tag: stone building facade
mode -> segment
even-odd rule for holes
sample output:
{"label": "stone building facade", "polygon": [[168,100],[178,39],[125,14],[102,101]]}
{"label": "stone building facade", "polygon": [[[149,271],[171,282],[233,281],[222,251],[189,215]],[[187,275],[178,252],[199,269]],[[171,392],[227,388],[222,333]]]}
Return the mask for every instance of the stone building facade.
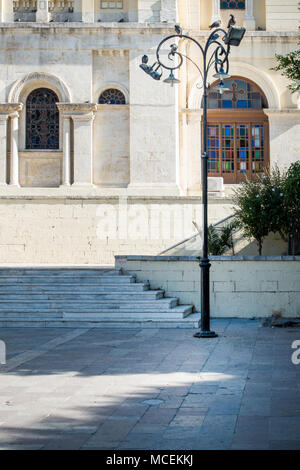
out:
{"label": "stone building facade", "polygon": [[[207,38],[210,23],[219,18],[225,26],[232,12],[239,23],[248,29],[240,48],[231,49],[229,90],[221,101],[214,92],[214,78],[210,77],[211,85],[210,134],[210,221],[217,221],[232,212],[232,188],[241,181],[247,172],[253,174],[269,163],[285,167],[300,157],[300,98],[288,92],[286,79],[270,68],[275,65],[274,53],[286,53],[297,48],[299,19],[298,0],[248,0],[242,1],[198,0],[124,0],[116,3],[99,0],[1,0],[0,5],[1,56],[0,82],[0,261],[11,263],[112,263],[114,254],[155,254],[193,232],[193,219],[201,225],[201,165],[202,93],[198,69],[188,62],[179,71],[180,85],[172,88],[145,75],[139,67],[143,53],[154,60],[156,47],[162,38],[173,33],[176,21],[201,43]],[[179,41],[181,51],[200,63],[199,51],[186,41]]]}

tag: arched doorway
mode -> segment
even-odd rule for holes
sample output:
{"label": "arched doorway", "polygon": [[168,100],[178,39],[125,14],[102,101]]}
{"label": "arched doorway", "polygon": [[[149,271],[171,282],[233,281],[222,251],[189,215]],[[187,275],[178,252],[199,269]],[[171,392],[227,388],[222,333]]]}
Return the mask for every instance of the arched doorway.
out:
{"label": "arched doorway", "polygon": [[216,88],[219,82],[214,83],[210,88],[208,94],[208,133],[207,137],[208,149],[208,177],[224,177],[224,183],[231,184],[239,183],[247,178],[252,179],[262,172],[269,162],[269,134],[268,119],[263,110],[269,106],[263,92],[255,83],[240,77],[233,77],[223,82],[227,90],[221,95]]}

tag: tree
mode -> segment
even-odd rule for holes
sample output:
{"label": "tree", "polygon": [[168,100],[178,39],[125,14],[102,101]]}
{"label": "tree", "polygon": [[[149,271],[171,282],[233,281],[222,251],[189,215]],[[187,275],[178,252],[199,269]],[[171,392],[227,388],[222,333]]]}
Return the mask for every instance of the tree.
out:
{"label": "tree", "polygon": [[291,82],[288,87],[292,93],[300,91],[300,50],[296,50],[285,55],[275,54],[278,63],[276,67],[270,69],[277,71],[281,71],[283,76],[287,77]]}
{"label": "tree", "polygon": [[236,190],[233,198],[235,205],[235,219],[239,228],[243,231],[245,237],[251,240],[254,238],[257,243],[259,255],[262,255],[262,247],[264,238],[268,236],[271,232],[279,232],[283,238],[285,235],[284,227],[286,226],[286,212],[284,209],[284,199],[283,186],[284,176],[277,167],[271,171],[264,171],[266,172],[253,181],[247,180]]}
{"label": "tree", "polygon": [[290,254],[294,254],[295,246],[294,241],[299,237],[300,233],[300,160],[291,165],[288,170],[286,176],[283,186],[284,196],[284,201],[286,217],[285,226],[285,232],[290,235],[289,242],[289,250]]}
{"label": "tree", "polygon": [[276,67],[272,68],[272,70],[281,71],[283,76],[287,77],[291,82],[288,86],[292,93],[300,91],[300,48],[299,50],[283,55],[275,54],[278,63]]}

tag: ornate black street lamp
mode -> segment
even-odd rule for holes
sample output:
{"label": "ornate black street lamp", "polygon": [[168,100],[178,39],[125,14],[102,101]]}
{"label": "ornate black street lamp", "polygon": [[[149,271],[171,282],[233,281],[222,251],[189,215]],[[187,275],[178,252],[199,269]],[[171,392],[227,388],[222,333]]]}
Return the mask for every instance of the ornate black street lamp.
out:
{"label": "ornate black street lamp", "polygon": [[[147,55],[143,56],[140,66],[144,71],[154,79],[159,81],[163,73],[163,69],[170,71],[170,76],[163,81],[173,86],[181,81],[175,78],[174,71],[180,68],[184,62],[184,58],[192,62],[198,70],[202,79],[203,93],[203,133],[202,172],[202,193],[203,215],[203,251],[200,264],[201,270],[201,320],[199,324],[200,331],[193,335],[198,338],[212,338],[218,335],[210,329],[210,305],[209,276],[210,264],[208,256],[208,215],[207,217],[208,191],[207,183],[208,171],[207,136],[207,91],[209,87],[208,80],[208,75],[213,66],[215,70],[213,77],[220,80],[220,82],[217,88],[221,94],[226,90],[223,80],[229,77],[228,73],[229,69],[229,56],[231,46],[238,46],[243,38],[246,30],[243,28],[234,27],[235,20],[232,14],[228,24],[227,31],[220,27],[221,22],[217,21],[210,26],[211,32],[204,46],[201,45],[195,38],[182,34],[182,30],[179,25],[175,25],[176,34],[171,35],[163,39],[159,44],[156,51],[156,60],[152,66],[148,65],[149,60]],[[191,41],[198,46],[202,55],[202,70],[192,59],[178,51],[178,44],[171,44],[168,56],[169,61],[174,61],[176,57],[179,60],[174,64],[170,63],[167,65],[163,63],[160,57],[162,46],[168,41],[179,38]]]}

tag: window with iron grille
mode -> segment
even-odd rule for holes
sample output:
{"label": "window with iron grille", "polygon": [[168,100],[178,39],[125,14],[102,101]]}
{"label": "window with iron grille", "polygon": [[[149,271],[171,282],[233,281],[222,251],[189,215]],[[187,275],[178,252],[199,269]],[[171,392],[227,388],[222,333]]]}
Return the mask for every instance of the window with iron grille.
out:
{"label": "window with iron grille", "polygon": [[116,89],[108,89],[104,91],[103,91],[99,99],[99,104],[122,105],[126,104],[126,100],[124,95],[120,90]]}
{"label": "window with iron grille", "polygon": [[245,0],[220,0],[220,8],[223,9],[241,9],[241,10],[245,9]]}
{"label": "window with iron grille", "polygon": [[28,97],[26,103],[26,149],[59,149],[59,112],[56,104],[59,100],[54,91],[46,88],[40,88],[31,92]]}

